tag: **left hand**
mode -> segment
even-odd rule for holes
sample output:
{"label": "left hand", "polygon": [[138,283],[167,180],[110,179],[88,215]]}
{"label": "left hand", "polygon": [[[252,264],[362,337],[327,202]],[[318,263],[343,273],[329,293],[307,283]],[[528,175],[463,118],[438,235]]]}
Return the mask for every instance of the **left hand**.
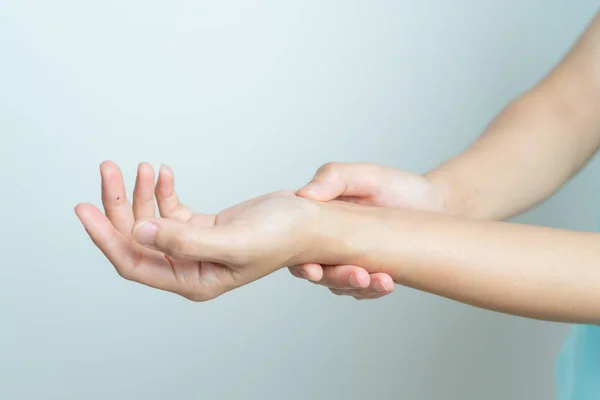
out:
{"label": "left hand", "polygon": [[[216,215],[198,214],[181,204],[174,190],[174,173],[167,167],[162,167],[154,189],[154,168],[144,163],[139,165],[132,207],[127,200],[122,175],[116,164],[105,161],[100,167],[102,179],[102,200],[106,215],[92,204],[79,204],[75,211],[92,240],[110,261],[122,277],[152,287],[173,292],[194,301],[210,300],[228,291],[249,283],[281,268],[313,261],[319,256],[310,249],[319,249],[323,228],[317,225],[321,208],[318,202],[297,197],[291,192],[277,192],[253,199],[220,212]],[[155,196],[162,219],[155,217]]]}
{"label": "left hand", "polygon": [[[447,212],[451,193],[447,188],[435,183],[426,177],[405,171],[385,167],[369,163],[327,163],[318,170],[312,181],[296,192],[298,196],[319,201],[329,202],[335,200],[380,207],[417,209],[440,212]],[[371,273],[361,266],[351,265],[332,265],[324,266],[314,263],[289,267],[293,275],[327,287],[336,295],[345,295],[360,299],[376,299],[391,293],[394,289],[395,283],[391,276],[382,272]]]}

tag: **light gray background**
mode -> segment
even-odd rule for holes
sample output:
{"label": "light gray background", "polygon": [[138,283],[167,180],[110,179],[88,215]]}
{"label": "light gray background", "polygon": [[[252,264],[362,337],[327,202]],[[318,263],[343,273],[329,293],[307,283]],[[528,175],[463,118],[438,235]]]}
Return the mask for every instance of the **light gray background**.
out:
{"label": "light gray background", "polygon": [[[363,302],[335,297],[324,289],[295,279],[286,270],[208,303],[199,304],[121,280],[88,239],[71,209],[80,201],[99,203],[98,163],[109,158],[120,164],[131,189],[137,162],[166,163],[175,168],[180,197],[198,210],[211,212],[266,191],[300,186],[326,161],[370,161],[422,173],[467,146],[510,99],[530,86],[558,61],[596,11],[597,1],[445,1],[141,1],[44,1],[4,0],[0,5],[0,222],[0,399],[330,399],[543,399],[552,398],[552,366],[567,327],[495,314],[404,288],[381,301]],[[556,197],[522,219],[528,222],[582,230],[595,230],[600,200],[597,180],[600,163],[594,162]]]}

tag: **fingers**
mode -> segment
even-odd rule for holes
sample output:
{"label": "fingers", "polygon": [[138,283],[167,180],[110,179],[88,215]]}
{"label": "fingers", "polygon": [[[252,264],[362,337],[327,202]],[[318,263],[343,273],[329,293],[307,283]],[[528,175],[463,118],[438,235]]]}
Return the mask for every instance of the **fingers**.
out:
{"label": "fingers", "polygon": [[[319,264],[306,264],[304,265],[290,267],[290,272],[297,277],[306,279],[327,287],[335,294],[340,295],[351,296],[357,299],[373,299],[382,297],[393,292],[395,284],[390,275],[383,273],[376,273],[370,274],[363,268],[356,266],[346,265],[321,267]],[[321,279],[313,279],[319,276],[312,272],[307,272],[318,266],[322,272]]]}
{"label": "fingers", "polygon": [[323,269],[321,265],[312,263],[312,264],[297,265],[289,267],[289,270],[292,275],[296,277],[306,279],[313,282],[317,282],[321,280],[323,276]]}
{"label": "fingers", "polygon": [[101,164],[100,168],[102,183],[102,201],[107,218],[115,229],[126,236],[130,236],[134,221],[134,216],[132,208],[127,199],[122,174],[118,166],[110,161],[106,161]]}
{"label": "fingers", "polygon": [[289,267],[291,274],[299,278],[303,278],[327,287],[331,289],[344,290],[348,290],[355,294],[359,291],[363,294],[374,294],[387,293],[393,291],[394,282],[389,275],[382,273],[375,273],[370,275],[365,269],[357,266],[348,265],[330,266],[322,267],[318,264],[306,264],[297,266]]}
{"label": "fingers", "polygon": [[359,300],[366,299],[376,299],[387,295],[393,292],[395,285],[394,281],[388,274],[382,273],[375,273],[370,275],[370,283],[367,287],[360,289],[348,289],[330,288],[331,292],[337,295],[344,296],[351,296]]}
{"label": "fingers", "polygon": [[243,245],[244,241],[238,230],[229,226],[202,227],[170,219],[154,219],[137,222],[133,230],[133,237],[135,241],[142,245],[162,252],[177,259],[212,262],[230,264],[234,266],[244,264],[247,255]]}
{"label": "fingers", "polygon": [[129,271],[133,270],[136,264],[138,257],[138,253],[133,242],[125,237],[122,233],[116,230],[106,216],[93,205],[84,203],[79,205],[74,209],[77,215],[94,244],[98,247],[120,274],[122,273],[126,276],[130,275]]}
{"label": "fingers", "polygon": [[155,194],[162,217],[169,218],[184,222],[191,222],[195,225],[208,227],[214,225],[215,219],[214,215],[210,215],[194,214],[192,210],[180,203],[179,199],[174,190],[174,172],[168,167],[163,165],[160,171],[158,180],[155,187],[154,180],[154,169],[147,163],[141,163],[138,168],[138,173],[134,195],[133,207],[136,220],[155,218]]}
{"label": "fingers", "polygon": [[347,265],[342,265],[338,266],[329,266],[324,269],[323,277],[320,281],[319,284],[332,288],[339,289],[360,289],[368,287],[370,283],[370,277],[368,272],[363,268],[357,266]]}
{"label": "fingers", "polygon": [[381,183],[381,171],[384,168],[374,164],[364,163],[327,163],[320,168],[309,183],[297,191],[298,196],[305,197],[321,201],[329,201],[337,198],[340,196],[370,196],[380,189]]}
{"label": "fingers", "polygon": [[136,220],[141,219],[154,218],[155,214],[154,184],[155,178],[154,170],[150,164],[146,163],[141,163],[138,167],[136,180],[133,197],[133,212]]}
{"label": "fingers", "polygon": [[181,203],[174,189],[174,174],[170,167],[162,165],[160,169],[155,191],[156,198],[160,214],[164,218],[169,218],[184,222],[189,221],[194,215],[193,211]]}
{"label": "fingers", "polygon": [[156,252],[144,251],[130,239],[114,228],[106,216],[93,205],[84,203],[78,205],[74,210],[94,244],[98,247],[115,268],[119,275],[126,279],[140,283],[154,288],[176,292],[176,287],[173,272],[163,254]]}
{"label": "fingers", "polygon": [[395,283],[390,275],[383,273],[375,273],[371,275],[371,281],[369,287],[364,290],[363,291],[365,295],[380,296],[392,293],[395,287]]}

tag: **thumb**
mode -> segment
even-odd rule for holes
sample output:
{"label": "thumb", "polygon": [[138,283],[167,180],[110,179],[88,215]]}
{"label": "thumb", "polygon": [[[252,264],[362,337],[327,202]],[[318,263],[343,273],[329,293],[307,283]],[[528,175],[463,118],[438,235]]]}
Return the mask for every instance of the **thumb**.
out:
{"label": "thumb", "polygon": [[298,190],[296,194],[301,197],[304,197],[320,201],[329,201],[334,199],[343,194],[346,183],[345,174],[342,173],[345,168],[345,165],[340,163],[327,163],[319,168],[313,178],[309,183]]}
{"label": "thumb", "polygon": [[333,200],[341,196],[349,196],[364,197],[372,195],[377,188],[377,184],[381,174],[380,167],[376,165],[364,163],[328,163],[319,168],[313,179],[306,185],[297,191],[296,195],[319,201],[328,201]]}
{"label": "thumb", "polygon": [[241,246],[235,244],[243,242],[235,239],[240,234],[235,232],[229,227],[200,227],[173,220],[160,218],[148,220],[140,221],[135,224],[132,235],[135,241],[142,245],[162,252],[175,258],[199,261],[207,261],[219,263],[228,263],[240,256],[242,251]]}

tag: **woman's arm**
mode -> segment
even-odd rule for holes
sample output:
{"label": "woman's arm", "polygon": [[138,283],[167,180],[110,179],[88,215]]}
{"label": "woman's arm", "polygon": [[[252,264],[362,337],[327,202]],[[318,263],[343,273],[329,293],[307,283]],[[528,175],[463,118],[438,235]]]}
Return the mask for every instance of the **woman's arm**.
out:
{"label": "woman's arm", "polygon": [[464,219],[431,212],[367,207],[334,202],[324,204],[326,225],[330,230],[324,245],[323,263],[363,265],[369,272],[384,272],[390,275],[397,283],[491,310],[537,319],[589,323],[600,323],[600,234],[577,232],[509,223]]}
{"label": "woman's arm", "polygon": [[[600,235],[447,216],[439,213],[374,207],[341,202],[318,202],[298,197],[291,192],[269,194],[234,206],[215,215],[197,214],[180,203],[174,189],[174,176],[170,169],[163,167],[154,189],[154,170],[147,164],[140,165],[132,206],[127,199],[121,172],[114,163],[106,162],[101,166],[104,213],[90,204],[79,204],[75,210],[91,239],[124,278],[200,301],[209,300],[287,266],[315,262],[338,265],[351,264],[364,266],[369,272],[386,272],[398,283],[480,307],[527,317],[561,321],[600,322]],[[162,218],[154,218],[154,191]]]}
{"label": "woman's arm", "polygon": [[600,146],[600,49],[600,14],[598,14],[583,34],[564,58],[540,83],[508,105],[489,126],[484,134],[466,151],[444,163],[426,175],[434,183],[444,188],[450,211],[454,214],[482,219],[503,219],[520,213],[546,199],[581,168]]}
{"label": "woman's arm", "polygon": [[[340,196],[355,202],[380,206],[436,210],[455,215],[479,219],[501,220],[518,214],[545,200],[582,167],[600,146],[600,45],[600,13],[595,18],[561,62],[535,87],[513,101],[494,120],[479,139],[463,153],[447,161],[423,177],[404,172],[361,165],[327,164],[319,170],[312,183],[298,192],[301,196],[322,201],[332,200]],[[344,294],[337,288],[346,287],[345,294],[360,298],[375,298],[390,292],[393,285],[383,285],[384,281],[390,282],[390,278],[383,274],[369,275],[360,267],[346,265],[322,267],[313,263],[292,268],[293,274],[330,287],[338,294]]]}

